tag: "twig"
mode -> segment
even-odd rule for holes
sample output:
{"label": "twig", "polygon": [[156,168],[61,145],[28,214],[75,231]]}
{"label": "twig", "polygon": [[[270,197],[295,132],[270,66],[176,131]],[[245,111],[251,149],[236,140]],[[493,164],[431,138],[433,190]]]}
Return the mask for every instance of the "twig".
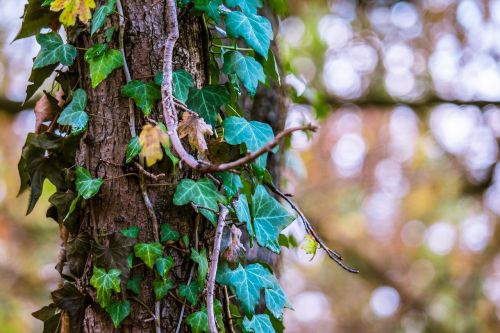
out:
{"label": "twig", "polygon": [[[180,313],[178,322],[175,333],[179,333],[180,331],[181,326],[185,310],[186,304],[186,302],[184,302]],[[199,241],[198,236],[198,231],[200,219],[198,214],[196,218],[195,223],[195,248],[198,252],[198,245]],[[187,284],[188,285],[190,284],[194,275],[194,271],[195,271],[194,265],[192,265],[190,273]]]}
{"label": "twig", "polygon": [[199,213],[199,210],[206,210],[213,213],[217,215],[219,214],[219,211],[213,209],[208,207],[197,205],[193,203],[191,203],[191,206],[196,213]]}
{"label": "twig", "polygon": [[211,263],[210,262],[208,281],[208,289],[206,297],[208,320],[210,331],[210,333],[218,333],[215,317],[214,310],[214,296],[215,282],[221,245],[222,236],[225,225],[225,219],[229,212],[228,208],[220,203],[220,214],[219,214],[215,237]]}
{"label": "twig", "polygon": [[126,177],[133,176],[137,176],[138,178],[139,174],[135,173],[127,173],[125,174],[124,174],[117,176],[103,179],[103,181],[107,181],[114,180]]}
{"label": "twig", "polygon": [[233,321],[230,310],[230,301],[227,286],[224,286],[223,288],[224,300],[223,298],[225,317],[226,315],[226,325],[228,329],[229,333],[235,333],[235,332],[232,321]]}
{"label": "twig", "polygon": [[173,51],[179,35],[176,2],[175,0],[167,0],[168,32],[167,38],[164,49],[163,69],[162,98],[163,115],[171,142],[171,144],[177,154],[189,167],[202,173],[219,172],[233,169],[240,166],[250,163],[262,155],[272,150],[279,143],[281,139],[291,134],[296,131],[316,131],[317,127],[310,124],[305,126],[289,128],[277,134],[275,138],[258,150],[235,161],[221,164],[214,164],[204,161],[200,161],[187,152],[179,138],[177,131],[178,117],[176,109],[176,105],[173,96],[172,78],[173,68]]}
{"label": "twig", "polygon": [[345,270],[352,273],[359,273],[359,271],[355,269],[350,268],[342,262],[343,259],[341,255],[336,252],[328,247],[314,229],[310,223],[302,212],[297,206],[289,197],[274,186],[270,184],[266,184],[272,191],[284,200],[296,211],[303,223],[307,233],[311,235],[323,250],[327,253],[329,257]]}
{"label": "twig", "polygon": [[166,175],[162,173],[157,175],[154,174],[149,172],[146,170],[144,168],[140,163],[135,162],[134,164],[139,170],[143,175],[155,181],[158,181],[163,179],[167,176]]}
{"label": "twig", "polygon": [[156,317],[155,315],[147,305],[141,300],[134,296],[130,296],[129,299],[130,299],[141,305],[156,321]]}

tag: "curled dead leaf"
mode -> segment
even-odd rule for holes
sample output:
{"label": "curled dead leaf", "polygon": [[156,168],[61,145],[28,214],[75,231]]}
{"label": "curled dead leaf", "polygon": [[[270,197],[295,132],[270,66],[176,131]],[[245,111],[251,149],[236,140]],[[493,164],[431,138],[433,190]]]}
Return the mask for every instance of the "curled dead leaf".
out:
{"label": "curled dead leaf", "polygon": [[[42,123],[46,121],[53,120],[56,113],[47,94],[45,92],[37,102],[34,107],[35,119],[35,133],[39,134],[43,132],[46,128]],[[64,95],[63,90],[59,90],[54,97],[57,102],[58,107],[63,108],[65,104]]]}
{"label": "curled dead leaf", "polygon": [[205,135],[213,135],[212,127],[210,125],[206,124],[204,120],[196,114],[192,112],[183,112],[182,119],[179,124],[178,130],[179,138],[187,137],[190,145],[200,153],[203,154],[208,149],[205,137]]}
{"label": "curled dead leaf", "polygon": [[223,254],[224,258],[229,262],[233,263],[238,262],[243,254],[246,250],[242,243],[241,243],[240,239],[242,235],[242,231],[238,228],[236,226],[232,225],[230,229],[230,240],[228,245],[226,249]]}

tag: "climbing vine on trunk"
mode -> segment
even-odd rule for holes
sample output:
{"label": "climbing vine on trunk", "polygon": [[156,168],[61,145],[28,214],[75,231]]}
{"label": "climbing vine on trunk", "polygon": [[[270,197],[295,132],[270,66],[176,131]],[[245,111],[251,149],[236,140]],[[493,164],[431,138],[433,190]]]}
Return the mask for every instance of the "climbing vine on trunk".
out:
{"label": "climbing vine on trunk", "polygon": [[[117,329],[131,314],[131,302],[142,304],[150,314],[157,333],[161,331],[161,300],[172,293],[192,309],[185,320],[193,332],[281,332],[284,308],[293,308],[269,266],[259,263],[246,264],[244,247],[240,240],[243,232],[249,235],[251,244],[258,245],[278,254],[288,242],[282,231],[295,220],[302,221],[309,235],[303,249],[313,255],[321,248],[345,270],[356,272],[343,264],[341,256],[327,247],[294,203],[274,185],[266,168],[268,155],[276,153],[281,140],[296,131],[315,131],[316,127],[308,123],[275,134],[269,124],[245,119],[241,101],[246,96],[255,96],[259,85],[270,86],[279,76],[275,56],[270,47],[274,34],[270,21],[259,13],[263,5],[262,0],[165,0],[168,26],[163,59],[163,70],[148,79],[131,77],[123,45],[125,20],[121,0],[108,0],[96,7],[94,0],[28,0],[18,39],[35,35],[41,49],[35,59],[27,93],[28,100],[48,77],[56,73],[52,90],[44,93],[35,110],[37,117],[37,131],[28,135],[19,164],[21,183],[20,193],[31,188],[28,210],[29,214],[40,198],[46,178],[56,187],[47,215],[60,223],[65,247],[58,269],[65,282],[52,295],[53,303],[33,314],[44,323],[44,332],[81,332],[86,308],[91,304],[101,306]],[[117,232],[101,234],[95,225],[92,233],[79,231],[82,210],[93,201],[105,182],[115,179],[94,177],[89,169],[75,163],[75,154],[93,116],[87,109],[88,93],[73,69],[80,54],[89,68],[91,89],[95,89],[116,71],[123,70],[127,82],[116,92],[117,98],[129,99],[129,116],[130,142],[123,148],[124,156],[123,164],[138,172],[124,173],[121,177],[138,177],[143,200],[151,221],[152,242],[139,242],[140,228],[135,225]],[[161,185],[166,172],[180,173],[183,177],[176,185],[172,203],[177,206],[187,205],[205,218],[201,220],[216,231],[210,248],[191,247],[189,236],[176,230],[168,223],[160,224],[144,183],[145,178]],[[191,72],[173,66],[174,51],[179,34],[178,20],[179,8],[187,15],[201,16],[209,36],[207,48],[210,55],[210,82],[200,89],[196,88]],[[176,261],[165,253],[168,245],[189,255],[196,267],[184,283],[176,286],[169,275]],[[155,306],[152,310],[140,298],[143,277],[133,273],[138,266],[145,266],[154,276],[150,286],[154,294]],[[95,42],[87,49],[77,47],[76,40],[83,35],[92,36]],[[166,160],[171,165],[164,173],[157,173],[159,163]],[[136,109],[140,110],[144,126],[137,128]],[[275,197],[287,202],[290,209],[285,208]],[[61,25],[66,33],[64,38],[60,35]],[[235,301],[229,301],[228,293],[235,296]]]}

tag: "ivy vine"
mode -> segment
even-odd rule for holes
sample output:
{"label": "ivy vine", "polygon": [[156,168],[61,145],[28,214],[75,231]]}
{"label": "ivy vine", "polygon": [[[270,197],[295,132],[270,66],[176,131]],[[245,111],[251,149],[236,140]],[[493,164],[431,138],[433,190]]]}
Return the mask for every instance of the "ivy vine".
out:
{"label": "ivy vine", "polygon": [[[262,333],[281,332],[284,308],[293,308],[269,267],[259,263],[244,266],[245,247],[239,241],[244,228],[251,241],[279,255],[281,247],[294,243],[280,232],[297,219],[302,221],[308,233],[304,249],[313,256],[318,249],[324,249],[330,257],[348,271],[356,272],[343,264],[341,256],[327,247],[292,200],[275,187],[266,168],[268,154],[277,152],[279,141],[295,131],[315,131],[316,127],[308,124],[275,134],[268,124],[245,119],[239,103],[243,89],[251,96],[255,95],[259,85],[279,84],[279,75],[274,54],[270,47],[274,35],[270,20],[258,14],[263,0],[167,0],[168,34],[165,45],[163,69],[149,82],[130,77],[123,47],[124,17],[121,0],[108,0],[97,8],[94,0],[28,0],[21,29],[16,39],[35,36],[41,48],[35,59],[27,93],[28,100],[55,71],[56,76],[53,90],[44,94],[35,110],[40,121],[36,132],[28,135],[19,164],[21,183],[20,193],[31,188],[28,210],[29,214],[40,197],[45,178],[55,185],[57,191],[48,199],[52,205],[46,214],[69,230],[70,238],[66,237],[65,262],[69,270],[60,269],[65,284],[51,294],[54,302],[33,314],[44,322],[44,332],[59,332],[64,318],[69,318],[70,332],[80,332],[85,309],[93,301],[107,312],[116,328],[130,315],[131,302],[136,302],[152,315],[156,329],[160,333],[160,301],[170,294],[192,309],[185,321],[193,332],[236,331]],[[75,166],[75,153],[93,115],[87,113],[87,92],[82,89],[73,67],[79,51],[88,65],[92,89],[96,88],[116,70],[122,69],[127,79],[119,93],[130,100],[130,142],[124,148],[124,164],[134,165],[138,170],[139,177],[142,195],[153,224],[154,241],[143,243],[137,241],[141,231],[136,225],[108,235],[100,235],[95,226],[93,234],[78,231],[80,212],[98,192],[107,179],[95,178],[84,166]],[[172,203],[178,206],[189,205],[217,229],[213,249],[199,248],[197,243],[166,224],[159,225],[144,183],[144,178],[160,181],[166,176],[153,174],[146,170],[166,157],[171,161],[174,172],[181,165],[203,175],[197,179],[182,178],[176,187]],[[183,7],[193,15],[201,16],[210,32],[211,83],[198,89],[190,73],[184,69],[173,70],[172,57],[178,36],[177,7]],[[175,264],[173,257],[166,255],[165,247],[173,247],[189,255],[196,267],[186,282],[176,287],[168,275]],[[211,162],[207,157],[209,150],[206,139],[216,135],[226,145],[238,147],[239,155],[221,163]],[[152,289],[156,300],[155,309],[151,309],[138,298],[143,283],[141,276],[133,274],[136,265],[143,265],[153,272]],[[80,49],[73,44],[80,33],[103,36],[104,43],[95,43],[90,49]],[[134,107],[142,111],[146,124],[137,134]],[[160,104],[164,119],[150,119],[152,112]],[[223,287],[225,299],[215,299],[215,284]],[[94,293],[88,293],[84,278],[87,274]],[[228,301],[228,292],[235,295],[238,307]],[[67,43],[58,32],[61,25],[66,29]],[[227,245],[222,240],[224,230],[231,235]],[[288,202],[292,210],[286,209],[275,196]],[[113,26],[114,15],[118,16],[119,26]],[[262,301],[265,307],[257,307]]]}

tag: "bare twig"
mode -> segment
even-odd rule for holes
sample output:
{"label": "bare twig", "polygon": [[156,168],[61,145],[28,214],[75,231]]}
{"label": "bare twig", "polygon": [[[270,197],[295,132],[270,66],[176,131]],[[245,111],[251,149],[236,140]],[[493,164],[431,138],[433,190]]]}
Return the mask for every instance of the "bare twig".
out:
{"label": "bare twig", "polygon": [[138,298],[134,296],[129,296],[129,300],[130,299],[141,305],[152,317],[153,318],[156,320],[156,316],[151,310],[143,301]]}
{"label": "bare twig", "polygon": [[297,206],[289,197],[274,186],[270,184],[266,184],[272,191],[284,200],[296,211],[303,223],[307,233],[311,235],[323,250],[327,253],[329,257],[345,270],[352,273],[358,273],[359,271],[355,269],[350,268],[342,262],[343,259],[341,255],[336,252],[328,247],[314,229],[310,223],[302,212]]}
{"label": "bare twig", "polygon": [[228,329],[229,333],[235,333],[235,332],[232,321],[233,321],[230,310],[230,302],[228,290],[227,286],[224,286],[223,289],[224,297],[223,302],[224,300],[224,310],[226,318],[226,325]]}
{"label": "bare twig", "polygon": [[158,181],[163,179],[167,176],[163,173],[156,175],[145,170],[145,168],[139,163],[135,162],[134,165],[139,169],[140,173],[149,178],[155,181]]}
{"label": "bare twig", "polygon": [[208,207],[197,205],[193,203],[191,203],[191,206],[196,213],[199,213],[199,210],[205,210],[213,213],[217,215],[219,214],[219,211],[213,209]]}
{"label": "bare twig", "polygon": [[218,220],[214,242],[212,255],[212,259],[210,263],[208,279],[207,293],[206,297],[208,320],[210,331],[210,333],[218,333],[215,317],[214,310],[214,297],[215,281],[220,253],[221,244],[222,236],[225,225],[225,219],[229,212],[228,208],[220,203],[220,212]]}

